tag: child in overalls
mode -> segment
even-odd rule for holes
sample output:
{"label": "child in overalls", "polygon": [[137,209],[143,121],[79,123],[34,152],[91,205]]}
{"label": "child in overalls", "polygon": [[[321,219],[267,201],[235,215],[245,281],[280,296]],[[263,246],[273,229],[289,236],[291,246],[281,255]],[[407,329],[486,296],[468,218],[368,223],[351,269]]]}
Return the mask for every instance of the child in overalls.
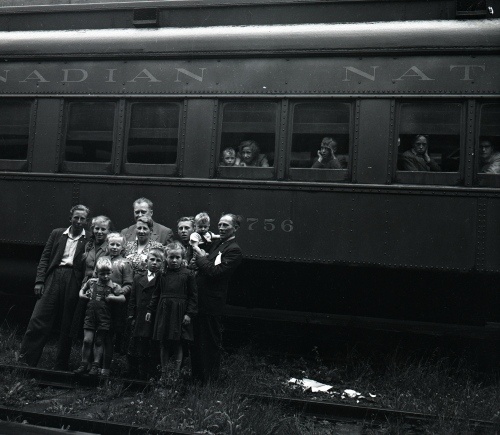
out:
{"label": "child in overalls", "polygon": [[120,286],[109,279],[112,271],[112,263],[109,257],[100,257],[97,262],[96,267],[97,278],[91,278],[84,284],[79,293],[79,297],[89,299],[84,322],[84,338],[82,350],[82,362],[74,374],[82,374],[87,371],[91,352],[92,345],[94,342],[94,360],[88,375],[94,376],[98,375],[101,359],[106,356],[111,349],[107,349],[106,342],[106,337],[109,332],[111,324],[111,319],[109,303],[120,302],[125,302],[125,295],[117,295],[120,290]]}

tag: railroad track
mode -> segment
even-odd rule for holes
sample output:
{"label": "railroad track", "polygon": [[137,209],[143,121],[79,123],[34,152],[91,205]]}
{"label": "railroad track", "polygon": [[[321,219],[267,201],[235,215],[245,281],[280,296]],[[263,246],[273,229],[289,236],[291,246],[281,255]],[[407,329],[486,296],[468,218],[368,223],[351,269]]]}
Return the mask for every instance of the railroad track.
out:
{"label": "railroad track", "polygon": [[[362,424],[373,424],[382,423],[392,419],[401,421],[414,426],[419,426],[437,421],[440,418],[434,415],[383,408],[354,405],[317,400],[309,400],[270,395],[242,393],[241,396],[255,402],[272,402],[295,414],[322,420],[345,424],[359,428],[359,431],[350,429],[349,433],[361,433]],[[150,427],[131,425],[101,420],[88,419],[43,412],[35,412],[13,407],[0,406],[0,419],[5,420],[25,421],[34,425],[52,427],[69,427],[73,430],[83,431],[93,433],[118,435],[125,434],[188,434],[192,432],[173,430],[160,430]],[[87,376],[77,376],[70,372],[66,372],[4,364],[0,364],[0,371],[15,370],[23,376],[34,378],[39,385],[71,390],[81,387],[90,387],[102,385],[104,380]],[[475,419],[449,418],[453,420],[465,423],[473,430],[483,431],[500,430],[499,424],[495,422]],[[124,389],[133,392],[143,392],[153,387],[154,383],[118,378],[110,378],[115,382],[122,382]]]}

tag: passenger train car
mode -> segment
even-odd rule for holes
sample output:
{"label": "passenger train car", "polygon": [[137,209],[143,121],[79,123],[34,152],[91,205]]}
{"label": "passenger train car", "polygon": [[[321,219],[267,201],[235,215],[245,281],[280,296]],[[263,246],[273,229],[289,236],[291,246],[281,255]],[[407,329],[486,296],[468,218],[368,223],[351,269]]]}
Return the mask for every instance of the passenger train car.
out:
{"label": "passenger train car", "polygon": [[[132,200],[144,196],[153,200],[155,220],[174,229],[178,218],[205,210],[212,216],[213,230],[222,211],[242,214],[245,223],[237,234],[246,257],[234,279],[229,299],[232,309],[267,312],[270,317],[297,312],[311,321],[336,315],[474,324],[500,320],[498,291],[500,276],[500,174],[484,173],[479,144],[488,139],[493,150],[500,146],[500,2],[410,1],[205,1],[136,2],[10,7],[0,8],[0,187],[3,208],[0,229],[2,295],[31,295],[36,263],[51,229],[68,224],[68,209],[77,202],[87,204],[94,214],[108,214],[119,229],[133,223]],[[221,151],[254,139],[269,162],[269,167],[222,166]],[[441,168],[435,172],[402,170],[400,159],[411,148],[414,135],[428,134],[429,155]],[[333,137],[343,164],[340,169],[312,169],[322,138]],[[10,308],[10,300],[2,305],[6,313]],[[32,298],[23,303],[31,310]]]}

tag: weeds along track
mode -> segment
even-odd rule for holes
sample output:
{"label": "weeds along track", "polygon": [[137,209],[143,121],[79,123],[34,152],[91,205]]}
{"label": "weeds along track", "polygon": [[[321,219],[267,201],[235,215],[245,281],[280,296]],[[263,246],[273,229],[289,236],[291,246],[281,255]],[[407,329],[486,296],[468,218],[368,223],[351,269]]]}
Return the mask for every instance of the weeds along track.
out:
{"label": "weeds along track", "polygon": [[[379,408],[335,403],[318,400],[312,400],[291,398],[257,394],[244,394],[244,396],[253,400],[275,402],[294,410],[295,412],[319,419],[337,421],[375,422],[384,422],[391,419],[403,421],[412,426],[419,426],[437,421],[439,417],[422,413],[402,411],[384,408]],[[489,421],[457,418],[453,419],[449,418],[466,424],[474,430],[485,430],[500,429],[497,424]]]}
{"label": "weeds along track", "polygon": [[[146,393],[156,387],[155,383],[114,378],[104,380],[87,376],[77,376],[72,373],[4,364],[0,364],[0,371],[15,373],[21,378],[35,380],[37,386],[47,387],[51,392],[27,405],[20,403],[15,406],[0,406],[0,420],[25,421],[31,424],[49,427],[69,427],[73,430],[78,430],[103,434],[187,434],[196,432],[172,430],[161,430],[145,425],[126,424],[102,419],[97,410],[98,406],[90,402],[84,412],[76,412],[65,408],[65,400],[61,400],[61,396],[68,395],[67,402],[76,400],[84,403],[88,395],[97,388],[105,389],[116,388],[121,389],[112,401],[114,406],[120,406],[120,402],[124,403],[131,400],[131,394],[139,392]],[[361,427],[374,426],[392,420],[401,422],[408,426],[417,427],[435,422],[439,417],[432,415],[384,408],[335,403],[326,401],[294,398],[273,395],[241,393],[241,397],[251,402],[262,404],[273,404],[287,413],[351,426],[349,433],[361,433]],[[465,424],[475,433],[494,433],[500,429],[496,423],[489,421],[458,418],[449,418],[448,420]],[[58,397],[58,406],[48,406]],[[101,418],[86,418],[85,415],[96,415]]]}

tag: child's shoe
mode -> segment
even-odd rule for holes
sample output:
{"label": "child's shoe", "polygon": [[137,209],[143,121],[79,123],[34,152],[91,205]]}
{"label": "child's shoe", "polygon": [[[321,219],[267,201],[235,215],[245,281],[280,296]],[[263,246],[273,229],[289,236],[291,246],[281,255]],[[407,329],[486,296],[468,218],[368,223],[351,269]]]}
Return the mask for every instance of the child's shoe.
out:
{"label": "child's shoe", "polygon": [[81,375],[85,374],[88,370],[88,365],[82,363],[75,371],[74,369],[74,374],[77,375]]}
{"label": "child's shoe", "polygon": [[99,369],[100,371],[98,364],[94,363],[92,363],[92,366],[88,374],[90,376],[97,376],[99,373]]}
{"label": "child's shoe", "polygon": [[101,369],[101,374],[100,372],[101,377],[108,378],[110,377],[110,369]]}

